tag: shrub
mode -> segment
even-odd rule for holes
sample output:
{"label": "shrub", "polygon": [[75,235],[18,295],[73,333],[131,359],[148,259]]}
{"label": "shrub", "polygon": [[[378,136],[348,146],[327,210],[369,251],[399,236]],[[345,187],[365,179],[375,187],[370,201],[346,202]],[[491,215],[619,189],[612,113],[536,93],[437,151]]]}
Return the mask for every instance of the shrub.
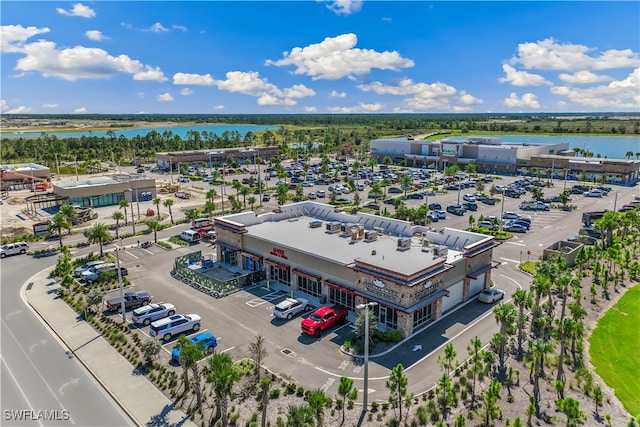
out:
{"label": "shrub", "polygon": [[378,336],[381,341],[388,342],[397,342],[401,341],[403,337],[401,332],[397,330],[389,330],[387,331],[378,333]]}

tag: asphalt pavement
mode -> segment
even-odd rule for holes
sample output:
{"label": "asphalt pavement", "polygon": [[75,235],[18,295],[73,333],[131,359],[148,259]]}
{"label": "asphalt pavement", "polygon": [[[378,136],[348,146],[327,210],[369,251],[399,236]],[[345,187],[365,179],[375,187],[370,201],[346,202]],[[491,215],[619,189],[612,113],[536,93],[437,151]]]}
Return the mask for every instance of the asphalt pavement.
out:
{"label": "asphalt pavement", "polygon": [[[133,421],[136,425],[157,426],[195,426],[182,411],[174,408],[173,402],[154,386],[146,377],[136,374],[132,365],[122,356],[88,323],[83,320],[61,299],[57,297],[57,284],[48,278],[48,268],[31,277],[22,287],[21,295],[55,333],[68,349],[67,356],[79,360]],[[69,416],[74,416],[73,412],[69,410]]]}

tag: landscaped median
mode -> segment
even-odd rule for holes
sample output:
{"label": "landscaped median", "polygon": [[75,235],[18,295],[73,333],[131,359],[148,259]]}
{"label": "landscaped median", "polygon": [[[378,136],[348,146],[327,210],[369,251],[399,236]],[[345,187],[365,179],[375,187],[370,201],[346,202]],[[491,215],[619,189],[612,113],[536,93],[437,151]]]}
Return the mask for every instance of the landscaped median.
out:
{"label": "landscaped median", "polygon": [[638,330],[640,323],[640,284],[626,291],[625,295],[612,307],[605,314],[599,321],[589,340],[590,344],[590,357],[598,375],[611,387],[628,412],[638,419],[640,418],[640,389],[638,381],[640,377],[640,334]]}

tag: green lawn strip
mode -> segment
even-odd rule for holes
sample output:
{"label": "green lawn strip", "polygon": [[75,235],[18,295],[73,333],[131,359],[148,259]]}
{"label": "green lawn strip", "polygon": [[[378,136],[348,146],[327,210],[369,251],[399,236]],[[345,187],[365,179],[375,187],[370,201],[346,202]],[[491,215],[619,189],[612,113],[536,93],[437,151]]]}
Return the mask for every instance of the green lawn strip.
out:
{"label": "green lawn strip", "polygon": [[614,390],[616,395],[630,414],[637,418],[640,417],[640,388],[638,380],[640,376],[640,309],[640,284],[627,291],[617,304],[608,310],[604,316],[600,319],[590,339],[590,354],[592,362],[598,375]]}

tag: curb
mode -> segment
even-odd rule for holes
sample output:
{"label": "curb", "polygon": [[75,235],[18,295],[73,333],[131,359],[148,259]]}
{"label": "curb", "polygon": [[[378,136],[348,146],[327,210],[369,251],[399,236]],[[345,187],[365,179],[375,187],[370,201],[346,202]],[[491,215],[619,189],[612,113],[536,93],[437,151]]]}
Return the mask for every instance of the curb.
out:
{"label": "curb", "polygon": [[[84,360],[77,355],[61,334],[57,332],[39,310],[31,302],[26,292],[26,289],[29,283],[34,283],[33,279],[41,274],[44,270],[30,277],[21,287],[20,294],[23,300],[27,302],[29,307],[37,314],[40,320],[44,322],[49,330],[54,333],[59,340],[67,349],[67,353],[73,355],[100,385],[106,393],[110,396],[135,425],[142,427],[143,426],[132,414],[128,409],[108,387],[104,383],[100,377],[96,374]],[[100,339],[104,339],[101,335]]]}

